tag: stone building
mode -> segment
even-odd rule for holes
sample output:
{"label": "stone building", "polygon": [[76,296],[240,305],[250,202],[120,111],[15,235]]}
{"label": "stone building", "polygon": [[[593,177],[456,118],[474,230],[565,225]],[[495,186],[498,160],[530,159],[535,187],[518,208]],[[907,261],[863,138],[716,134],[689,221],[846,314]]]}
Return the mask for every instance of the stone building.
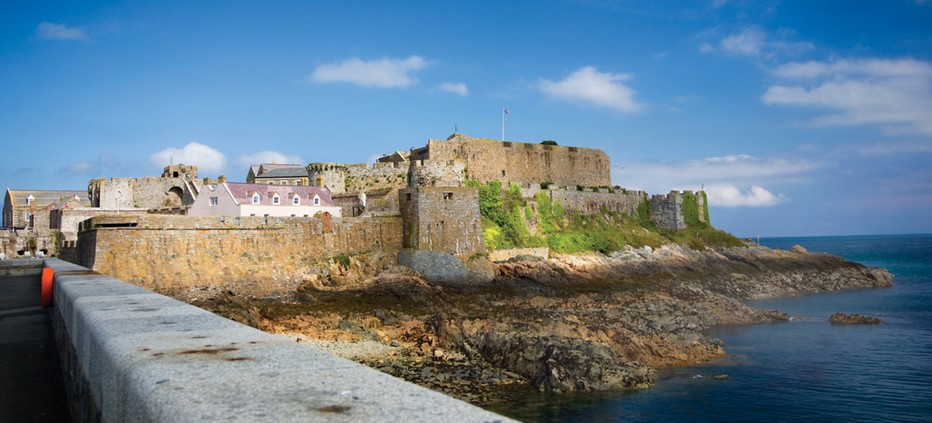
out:
{"label": "stone building", "polygon": [[262,163],[264,164],[250,166],[246,179],[246,183],[257,184],[268,184],[283,185],[306,186],[311,185],[307,170],[303,165],[297,164],[292,164]]}
{"label": "stone building", "polygon": [[[42,212],[47,214],[51,206],[64,200],[76,198],[83,204],[90,206],[86,191],[60,190],[20,190],[8,189],[4,198],[3,217],[3,229],[20,229],[36,227],[33,223],[35,213]],[[46,215],[43,219],[47,221],[48,217]],[[44,229],[48,229],[47,224]],[[39,224],[40,228],[44,225]]]}

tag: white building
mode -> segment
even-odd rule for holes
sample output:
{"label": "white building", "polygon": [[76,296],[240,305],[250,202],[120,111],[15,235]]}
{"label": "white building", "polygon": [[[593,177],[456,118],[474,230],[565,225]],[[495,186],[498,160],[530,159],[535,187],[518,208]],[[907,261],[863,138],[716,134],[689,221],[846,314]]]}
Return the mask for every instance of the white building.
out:
{"label": "white building", "polygon": [[313,217],[318,213],[325,212],[334,217],[342,217],[342,209],[334,204],[330,191],[326,188],[307,186],[230,183],[218,183],[203,186],[194,202],[188,210],[188,215],[197,216],[263,216],[292,217]]}

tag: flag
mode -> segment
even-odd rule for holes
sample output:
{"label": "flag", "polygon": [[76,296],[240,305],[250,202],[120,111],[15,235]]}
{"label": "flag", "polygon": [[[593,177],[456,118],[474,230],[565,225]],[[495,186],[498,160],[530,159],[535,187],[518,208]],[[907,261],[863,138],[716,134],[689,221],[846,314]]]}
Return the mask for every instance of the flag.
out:
{"label": "flag", "polygon": [[507,109],[503,109],[503,113],[506,114],[510,114],[510,110]]}

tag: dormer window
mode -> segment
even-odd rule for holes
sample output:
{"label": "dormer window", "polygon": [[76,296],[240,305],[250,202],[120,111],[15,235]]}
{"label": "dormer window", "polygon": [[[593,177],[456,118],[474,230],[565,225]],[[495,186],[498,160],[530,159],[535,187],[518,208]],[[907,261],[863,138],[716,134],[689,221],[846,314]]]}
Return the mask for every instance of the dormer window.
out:
{"label": "dormer window", "polygon": [[273,195],[272,200],[273,205],[279,205],[280,203],[280,197],[277,193]]}
{"label": "dormer window", "polygon": [[319,206],[320,204],[320,197],[317,195],[315,195],[313,199],[313,203],[315,206]]}
{"label": "dormer window", "polygon": [[27,196],[25,200],[26,200],[26,205],[30,205],[34,200],[34,197],[32,195],[28,195],[30,196]]}
{"label": "dormer window", "polygon": [[258,193],[254,193],[252,197],[252,204],[259,204],[260,202],[260,196]]}
{"label": "dormer window", "polygon": [[300,205],[300,196],[296,194],[293,197],[293,202],[292,200],[293,205]]}

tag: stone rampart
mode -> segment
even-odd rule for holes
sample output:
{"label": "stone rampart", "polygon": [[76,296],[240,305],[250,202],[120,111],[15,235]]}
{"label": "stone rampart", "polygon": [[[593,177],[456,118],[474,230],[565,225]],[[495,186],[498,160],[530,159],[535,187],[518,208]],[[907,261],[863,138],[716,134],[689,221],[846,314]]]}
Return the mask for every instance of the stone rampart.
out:
{"label": "stone rampart", "polygon": [[659,227],[663,228],[681,230],[686,228],[686,224],[684,218],[682,209],[683,197],[681,192],[673,191],[667,194],[661,194],[653,195],[650,200],[650,218],[653,223]]}
{"label": "stone rampart", "polygon": [[78,241],[78,263],[94,270],[161,292],[174,292],[195,287],[217,287],[228,288],[238,293],[261,296],[291,291],[309,278],[316,277],[315,267],[335,256],[374,252],[394,256],[402,247],[402,221],[397,217],[325,219],[277,217],[237,217],[149,215],[145,216],[99,216],[83,222]]}
{"label": "stone rampart", "polygon": [[191,182],[179,177],[142,177],[140,178],[125,178],[99,179],[90,181],[88,188],[88,193],[92,206],[107,209],[130,209],[135,208],[148,209],[177,208],[193,203]]}
{"label": "stone rampart", "polygon": [[570,190],[546,190],[553,202],[559,201],[567,212],[576,211],[584,215],[590,215],[599,213],[603,211],[632,215],[636,212],[637,208],[646,197],[640,192],[617,192],[613,193]]}
{"label": "stone rampart", "polygon": [[400,189],[406,186],[407,165],[397,167],[392,163],[377,163],[373,165],[361,164],[347,165],[345,179],[345,191],[349,193],[354,193],[365,192],[384,189]]}
{"label": "stone rampart", "polygon": [[492,180],[521,183],[523,185],[546,182],[554,183],[560,185],[611,186],[609,157],[602,151],[597,149],[511,142],[502,142],[494,140],[473,138],[457,134],[446,140],[429,140],[426,152],[429,160],[462,160],[465,164],[469,178],[485,183]]}

